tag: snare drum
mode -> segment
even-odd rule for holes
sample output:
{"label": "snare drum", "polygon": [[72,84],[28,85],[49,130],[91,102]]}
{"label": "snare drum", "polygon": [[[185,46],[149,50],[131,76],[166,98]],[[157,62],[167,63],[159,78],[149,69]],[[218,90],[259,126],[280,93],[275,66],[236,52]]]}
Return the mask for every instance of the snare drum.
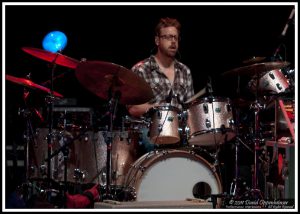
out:
{"label": "snare drum", "polygon": [[150,130],[150,137],[151,141],[155,144],[172,144],[176,143],[180,141],[179,124],[178,113],[179,115],[179,109],[175,107],[171,106],[159,106],[161,107],[156,107],[150,110],[151,121]]}
{"label": "snare drum", "polygon": [[187,119],[186,130],[188,138],[188,143],[192,145],[210,146],[214,146],[222,143],[226,140],[231,140],[235,136],[234,123],[232,111],[232,106],[229,98],[225,98],[217,97],[209,98],[205,98],[199,99],[191,103],[187,110]]}

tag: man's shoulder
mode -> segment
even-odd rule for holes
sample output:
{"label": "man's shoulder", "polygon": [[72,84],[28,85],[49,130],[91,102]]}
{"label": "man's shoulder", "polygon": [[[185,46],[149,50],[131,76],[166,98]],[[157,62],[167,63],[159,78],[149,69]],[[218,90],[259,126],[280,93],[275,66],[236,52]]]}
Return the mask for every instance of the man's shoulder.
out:
{"label": "man's shoulder", "polygon": [[190,68],[185,64],[184,63],[177,60],[176,61],[176,66],[178,66],[178,68],[182,70],[182,69],[188,71],[190,71]]}
{"label": "man's shoulder", "polygon": [[132,68],[132,69],[136,69],[143,68],[149,65],[150,59],[150,57],[147,58],[142,60],[136,63]]}

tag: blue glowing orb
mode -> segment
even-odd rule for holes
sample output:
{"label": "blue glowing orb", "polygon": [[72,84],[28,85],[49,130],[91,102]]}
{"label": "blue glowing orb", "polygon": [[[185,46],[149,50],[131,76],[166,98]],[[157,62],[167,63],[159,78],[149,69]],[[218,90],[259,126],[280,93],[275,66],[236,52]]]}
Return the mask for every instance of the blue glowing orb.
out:
{"label": "blue glowing orb", "polygon": [[65,34],[59,31],[52,31],[45,36],[43,40],[43,44],[42,44],[44,49],[53,53],[55,53],[64,49],[67,44],[67,38]]}

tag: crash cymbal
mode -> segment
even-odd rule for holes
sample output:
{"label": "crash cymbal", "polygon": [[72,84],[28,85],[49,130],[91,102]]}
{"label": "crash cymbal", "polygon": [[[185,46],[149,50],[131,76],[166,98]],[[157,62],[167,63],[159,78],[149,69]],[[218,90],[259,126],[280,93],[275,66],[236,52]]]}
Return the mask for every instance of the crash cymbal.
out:
{"label": "crash cymbal", "polygon": [[120,104],[129,104],[133,105],[145,103],[154,97],[152,90],[146,81],[133,72],[119,65],[113,63],[100,61],[83,61],[77,66],[75,74],[80,83],[87,89],[99,97],[105,99],[109,99],[109,91],[114,92],[118,91],[121,93],[120,100]]}
{"label": "crash cymbal", "polygon": [[[20,78],[16,77],[6,74],[6,79],[10,81],[18,84],[21,85],[25,86],[32,89],[36,89],[50,94],[51,92],[51,90],[43,86],[37,84],[28,79]],[[63,98],[63,95],[60,94],[56,92],[53,92],[53,95],[56,97]]]}
{"label": "crash cymbal", "polygon": [[221,75],[225,76],[246,75],[252,76],[255,75],[269,71],[276,69],[280,69],[285,67],[289,65],[291,63],[284,61],[286,62],[273,62],[257,63],[250,65],[242,67],[237,68],[226,72]]}
{"label": "crash cymbal", "polygon": [[243,61],[244,64],[251,64],[260,62],[266,59],[266,57],[258,57],[254,56],[251,58]]}
{"label": "crash cymbal", "polygon": [[[75,69],[79,63],[79,61],[63,55],[59,53],[54,53],[44,50],[35,48],[27,47],[23,47],[22,50],[29,54],[38,58],[52,63],[52,62],[58,65],[64,66],[70,68]],[[55,59],[55,63],[54,61]]]}

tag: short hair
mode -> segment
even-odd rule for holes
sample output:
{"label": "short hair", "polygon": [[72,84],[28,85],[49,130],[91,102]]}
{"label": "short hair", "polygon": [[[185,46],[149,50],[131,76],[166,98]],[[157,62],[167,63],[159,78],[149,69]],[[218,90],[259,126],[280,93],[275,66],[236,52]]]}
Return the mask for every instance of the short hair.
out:
{"label": "short hair", "polygon": [[177,19],[173,18],[165,17],[167,18],[161,18],[158,24],[156,25],[155,30],[155,35],[158,36],[160,35],[160,32],[161,28],[170,27],[175,27],[177,29],[179,34],[180,34],[181,26],[181,25]]}

